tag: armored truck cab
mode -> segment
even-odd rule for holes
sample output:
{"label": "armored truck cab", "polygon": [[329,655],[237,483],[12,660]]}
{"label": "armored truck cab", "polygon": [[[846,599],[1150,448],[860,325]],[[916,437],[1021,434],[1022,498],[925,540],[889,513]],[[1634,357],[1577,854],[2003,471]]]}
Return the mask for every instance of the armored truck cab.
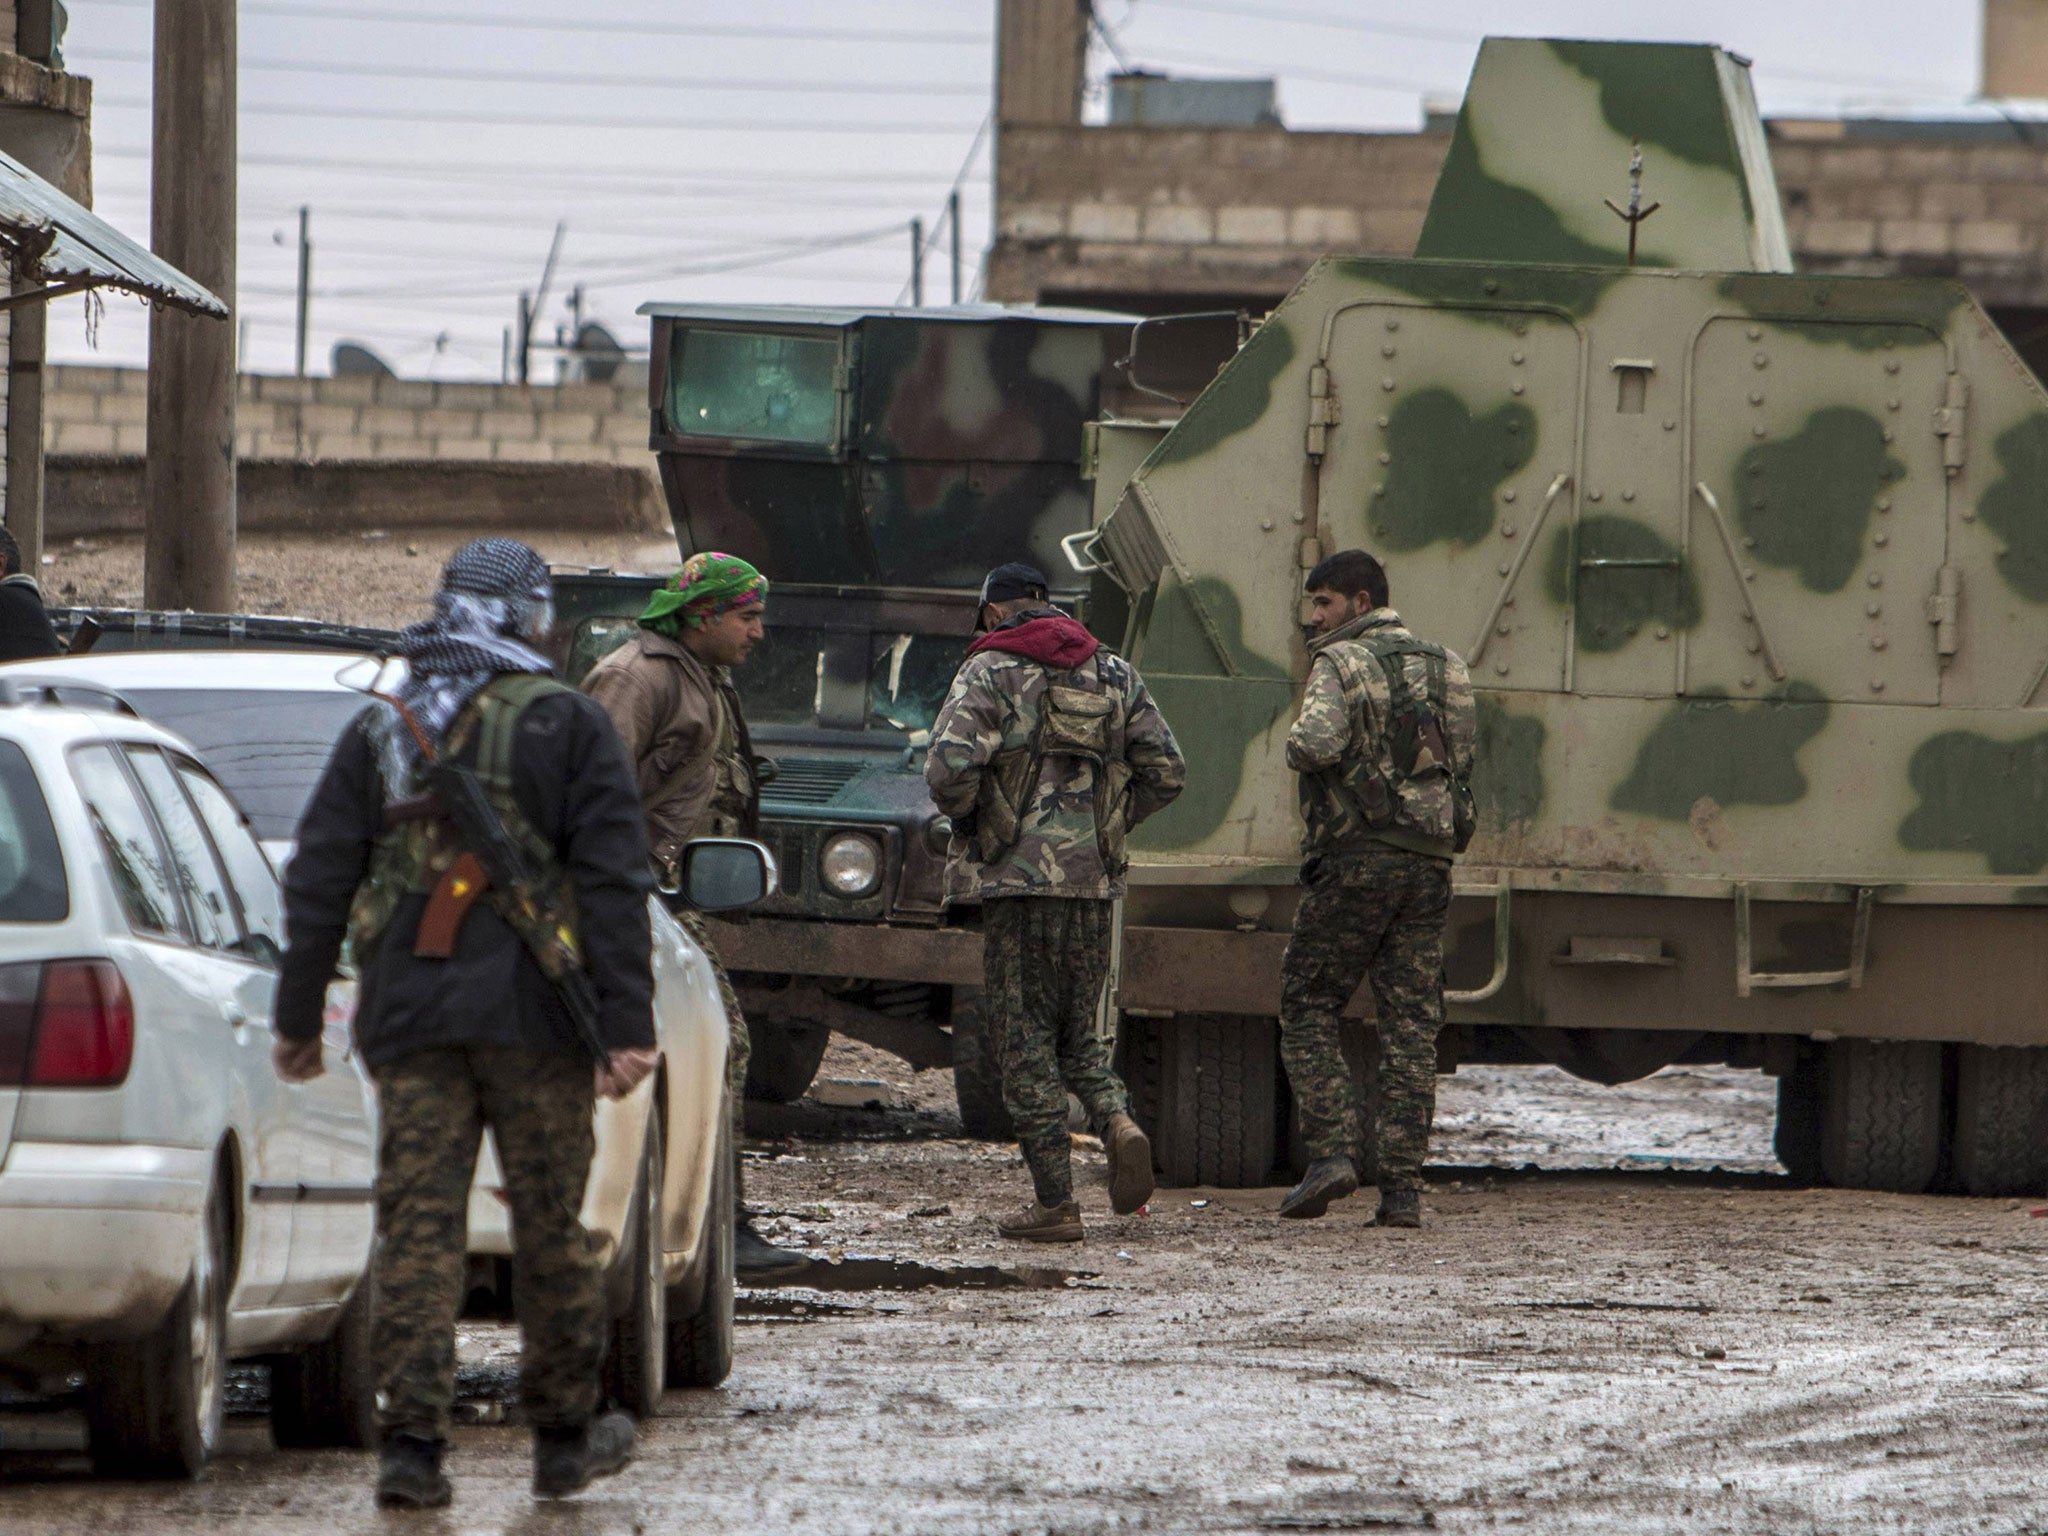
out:
{"label": "armored truck cab", "polygon": [[1152,450],[1088,549],[1132,601],[1125,640],[1187,751],[1189,790],[1138,834],[1118,985],[1125,1053],[1174,1179],[1253,1182],[1286,1156],[1287,1109],[1273,1049],[1280,953],[1293,912],[1300,822],[1282,748],[1304,674],[1302,576],[1327,552],[1361,545],[1385,558],[1395,606],[1414,629],[1463,653],[1480,690],[1479,836],[1456,870],[1443,1061],[1546,1061],[1613,1083],[1683,1060],[1760,1066],[1780,1079],[1779,1155],[1798,1176],[1893,1190],[2039,1191],[2048,1175],[2048,422],[2048,397],[1967,290],[1951,280],[1793,274],[1745,64],[1717,48],[1489,40],[1482,49],[1416,259],[1322,260]]}
{"label": "armored truck cab", "polygon": [[[1129,343],[1133,316],[987,305],[901,310],[652,305],[651,436],[682,552],[717,548],[749,559],[771,579],[766,641],[736,676],[757,747],[775,766],[763,789],[763,838],[779,854],[783,892],[740,925],[718,924],[716,941],[756,1029],[749,1089],[762,1098],[793,1099],[810,1083],[832,1029],[896,1052],[919,1067],[957,1064],[963,1121],[974,1133],[1001,1129],[1000,1087],[976,1023],[981,945],[973,906],[946,912],[941,901],[946,829],[924,790],[922,747],[974,627],[978,584],[990,566],[1024,557],[1049,572],[1058,601],[1084,608],[1086,587],[1061,555],[1060,540],[1090,528],[1090,489],[1082,474],[1084,428],[1104,410],[1144,413],[1147,405],[1113,368]],[[562,616],[575,632],[572,670],[586,667],[625,635],[655,579],[589,574],[559,583]]]}

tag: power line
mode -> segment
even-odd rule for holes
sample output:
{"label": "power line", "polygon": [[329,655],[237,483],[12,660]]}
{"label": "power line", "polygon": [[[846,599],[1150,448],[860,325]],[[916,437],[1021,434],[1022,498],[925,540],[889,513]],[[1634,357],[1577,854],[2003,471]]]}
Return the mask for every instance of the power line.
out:
{"label": "power line", "polygon": [[[237,67],[246,72],[285,73],[354,78],[382,78],[475,83],[707,91],[739,91],[859,95],[988,97],[987,84],[948,85],[917,81],[881,82],[616,75],[598,71],[566,72],[466,69],[390,64],[241,60]],[[104,52],[93,56],[88,63],[151,64],[151,54]]]}
{"label": "power line", "polygon": [[[957,210],[958,204],[952,200],[964,187],[975,160],[987,140],[994,121],[993,107],[982,121],[953,180],[943,207],[950,210]],[[912,275],[906,279],[896,301],[900,306],[910,294],[923,259],[936,248],[941,220],[934,217],[927,226],[929,233],[919,246]]]}
{"label": "power line", "polygon": [[[488,30],[620,35],[642,37],[712,37],[989,47],[991,33],[967,31],[931,31],[907,28],[790,27],[694,23],[614,22],[595,19],[557,20],[530,17],[377,9],[364,6],[293,3],[289,0],[242,0],[240,14],[308,20],[328,20],[480,28]],[[85,0],[87,8],[148,9],[155,0]]]}
{"label": "power line", "polygon": [[[296,103],[242,103],[239,108],[240,115],[392,122],[397,121],[482,126],[565,127],[661,131],[720,131],[873,134],[948,135],[968,131],[965,123],[938,125],[896,121],[741,120],[726,118],[667,119],[599,116],[539,116],[531,114],[465,111],[439,112],[411,108],[327,107]],[[147,111],[152,103],[141,97],[101,97],[95,106]]]}

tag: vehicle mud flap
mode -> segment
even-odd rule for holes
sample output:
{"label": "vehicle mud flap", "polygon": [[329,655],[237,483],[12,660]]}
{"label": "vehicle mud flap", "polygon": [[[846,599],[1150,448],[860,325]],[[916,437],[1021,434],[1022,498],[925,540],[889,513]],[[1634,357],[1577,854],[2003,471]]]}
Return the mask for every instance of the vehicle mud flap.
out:
{"label": "vehicle mud flap", "polygon": [[[1378,1040],[1376,1028],[1348,1018],[1340,1026],[1340,1046],[1351,1073],[1360,1113],[1361,1137],[1352,1154],[1362,1185],[1377,1184]],[[1285,1099],[1283,1116],[1286,1129],[1286,1163],[1295,1180],[1301,1178],[1312,1159],[1300,1133],[1299,1116],[1294,1098],[1283,1072],[1279,1088]]]}
{"label": "vehicle mud flap", "polygon": [[1967,1044],[1958,1047],[1951,1168],[1958,1190],[1972,1196],[2032,1196],[2048,1192],[2048,1049],[2033,1047],[1995,1047]]}
{"label": "vehicle mud flap", "polygon": [[828,1026],[801,1018],[763,1019],[749,1014],[748,1025],[752,1039],[744,1090],[747,1099],[775,1103],[791,1103],[802,1097],[816,1076],[832,1036]]}
{"label": "vehicle mud flap", "polygon": [[1943,1051],[1937,1042],[1846,1040],[1829,1044],[1822,1121],[1821,1165],[1826,1181],[1841,1187],[1902,1193],[1923,1193],[1934,1179],[1942,1151]]}
{"label": "vehicle mud flap", "polygon": [[1775,1154],[1793,1181],[1803,1185],[1822,1184],[1822,1129],[1825,1101],[1825,1057],[1819,1049],[1802,1046],[1792,1069],[1777,1079],[1777,1103],[1773,1145]]}
{"label": "vehicle mud flap", "polygon": [[957,985],[953,990],[949,1020],[952,1039],[956,1096],[963,1132],[969,1138],[997,1141],[1014,1140],[1014,1132],[1003,1098],[998,1044],[990,1037],[982,1004],[982,988]]}
{"label": "vehicle mud flap", "polygon": [[1161,1019],[1124,1014],[1120,1016],[1113,1062],[1115,1071],[1127,1090],[1132,1114],[1151,1141],[1155,1171],[1159,1164],[1162,1137],[1161,1114],[1163,1083],[1164,1028],[1169,1027]]}
{"label": "vehicle mud flap", "polygon": [[1277,1021],[1269,1017],[1227,1014],[1189,1014],[1178,1017],[1165,1031],[1162,1065],[1161,1132],[1158,1158],[1165,1183],[1173,1187],[1255,1187],[1267,1183],[1273,1174],[1278,1142],[1278,1076]]}

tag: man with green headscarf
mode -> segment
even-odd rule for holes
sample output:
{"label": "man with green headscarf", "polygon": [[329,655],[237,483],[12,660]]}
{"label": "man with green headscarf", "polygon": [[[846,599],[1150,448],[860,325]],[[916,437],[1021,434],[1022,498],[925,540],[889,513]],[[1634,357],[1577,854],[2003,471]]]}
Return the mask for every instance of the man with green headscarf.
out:
{"label": "man with green headscarf", "polygon": [[[768,581],[748,562],[725,553],[706,552],[691,556],[649,601],[634,636],[593,667],[582,685],[608,712],[635,767],[657,878],[670,889],[683,846],[694,837],[755,835],[759,793],[753,752],[729,669],[744,662],[761,638]],[[733,1033],[728,1069],[736,1158],[750,1046],[743,1012],[700,914],[682,905],[675,912],[710,957]],[[785,1278],[807,1266],[805,1257],[773,1246],[753,1230],[743,1206],[736,1235],[735,1268],[744,1282]]]}

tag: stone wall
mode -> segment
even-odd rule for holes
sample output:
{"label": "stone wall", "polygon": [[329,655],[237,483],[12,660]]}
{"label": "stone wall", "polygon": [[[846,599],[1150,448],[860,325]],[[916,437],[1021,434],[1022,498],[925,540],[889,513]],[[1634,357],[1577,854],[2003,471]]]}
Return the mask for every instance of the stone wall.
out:
{"label": "stone wall", "polygon": [[[237,408],[237,453],[241,459],[306,463],[375,461],[611,464],[655,474],[655,457],[648,448],[649,422],[645,382],[527,387],[347,377],[311,378],[243,376]],[[44,446],[51,455],[140,458],[146,450],[146,373],[141,370],[64,365],[48,369]]]}

